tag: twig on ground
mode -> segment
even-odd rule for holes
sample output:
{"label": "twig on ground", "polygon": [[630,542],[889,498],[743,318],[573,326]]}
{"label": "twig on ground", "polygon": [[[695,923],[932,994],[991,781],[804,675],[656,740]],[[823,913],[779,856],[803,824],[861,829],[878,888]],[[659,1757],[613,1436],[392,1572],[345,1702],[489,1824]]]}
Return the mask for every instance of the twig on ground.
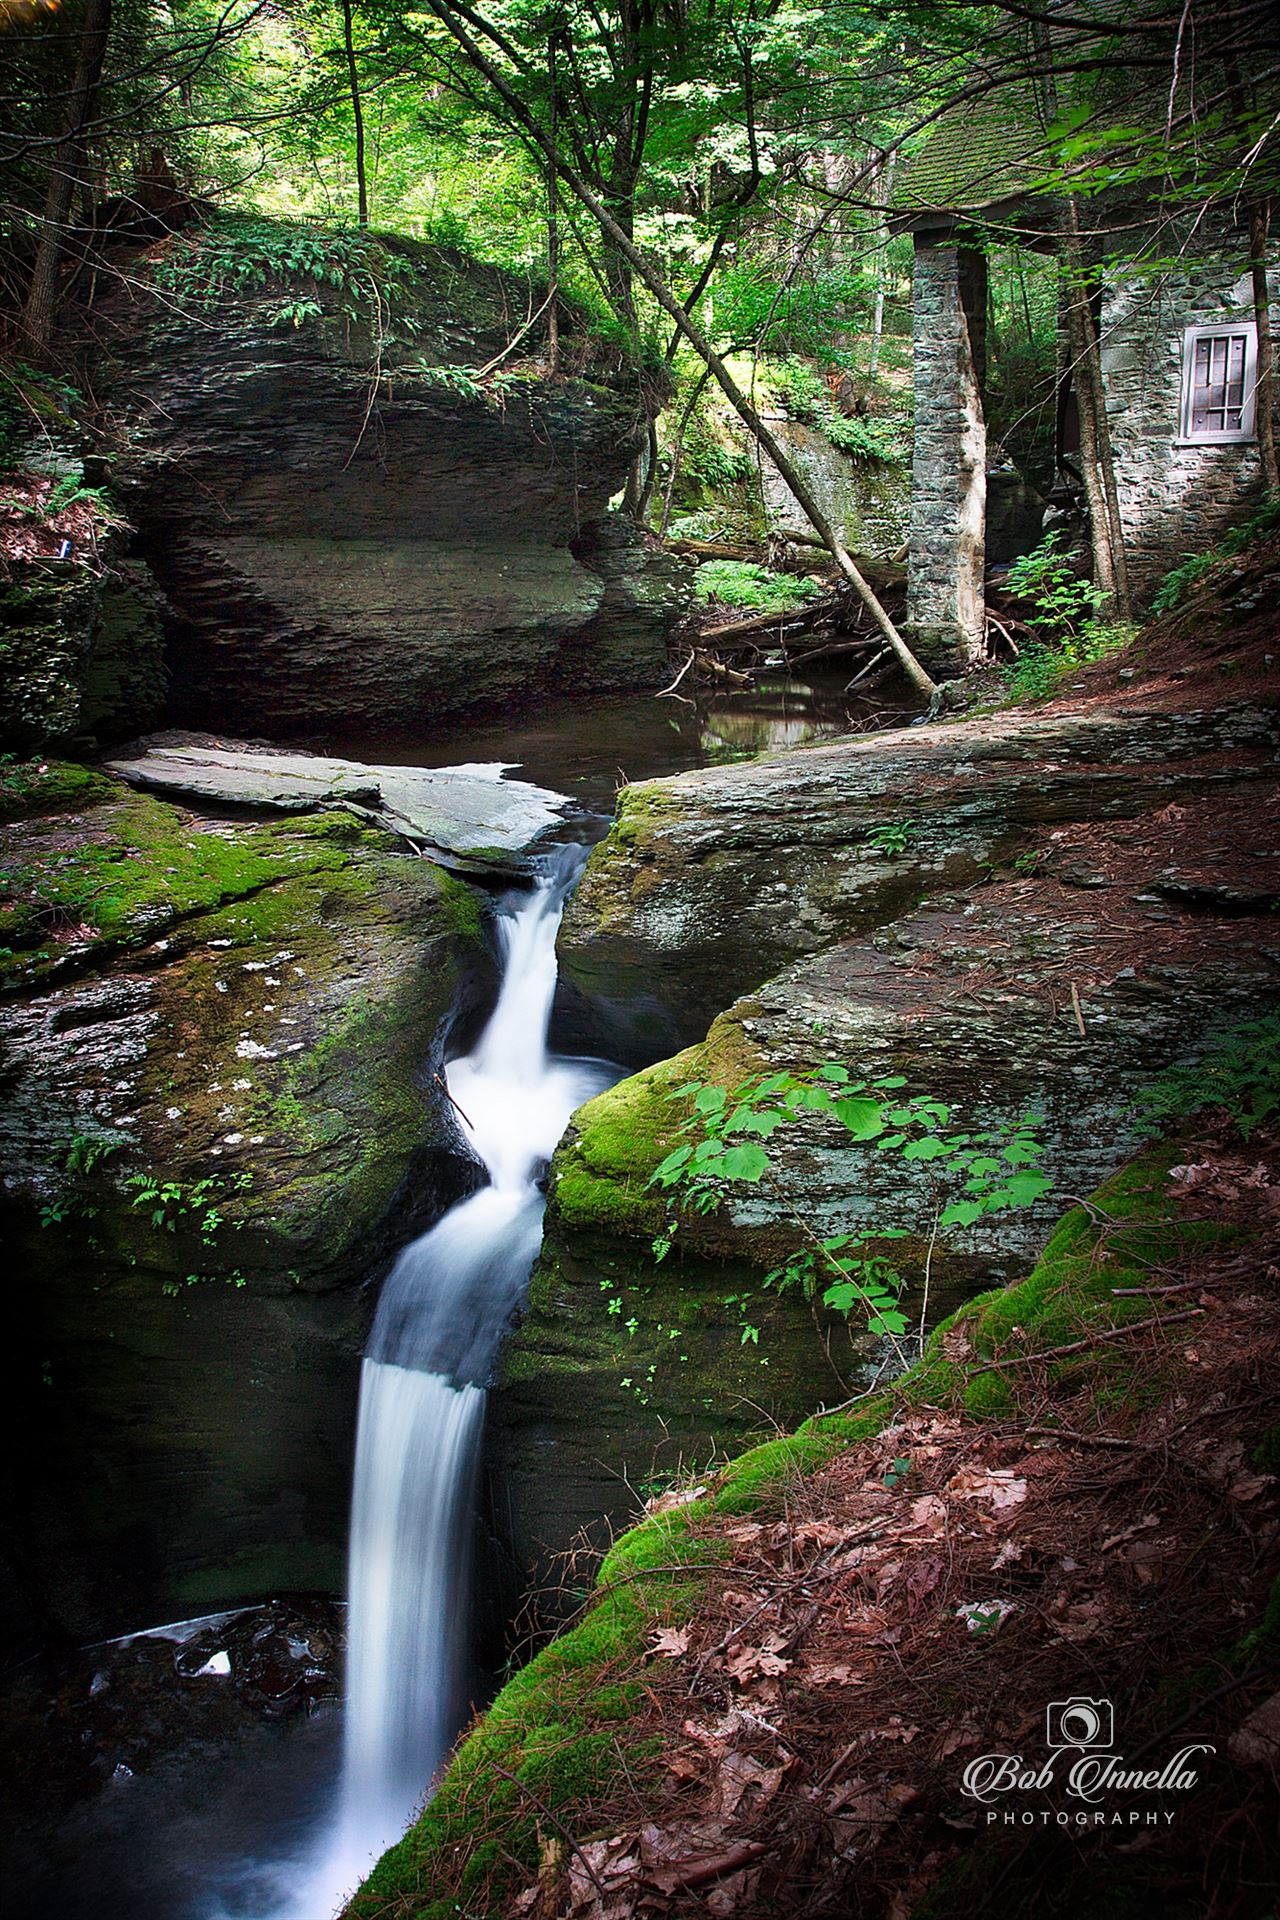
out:
{"label": "twig on ground", "polygon": [[1067,1356],[1090,1348],[1105,1341],[1119,1339],[1147,1329],[1162,1327],[1194,1317],[1203,1317],[1204,1309],[1197,1307],[1166,1316],[1156,1316],[1121,1327],[1099,1332],[1081,1340],[1031,1354],[990,1361],[976,1360],[971,1364],[974,1373],[999,1370]]}

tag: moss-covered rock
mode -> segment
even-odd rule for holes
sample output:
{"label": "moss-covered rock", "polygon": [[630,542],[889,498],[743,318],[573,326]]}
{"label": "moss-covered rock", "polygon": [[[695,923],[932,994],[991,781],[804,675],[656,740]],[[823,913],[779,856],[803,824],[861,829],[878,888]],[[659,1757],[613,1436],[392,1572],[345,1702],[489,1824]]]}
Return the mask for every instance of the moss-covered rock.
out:
{"label": "moss-covered rock", "polygon": [[6,866],[4,997],[0,1004],[6,1115],[0,1131],[8,1223],[20,1266],[17,1404],[23,1425],[20,1550],[30,1610],[84,1635],[287,1586],[340,1586],[356,1376],[367,1311],[356,1287],[408,1234],[469,1187],[477,1171],[432,1080],[452,1011],[480,992],[489,962],[471,889],[341,813],[251,825],[204,819],[81,770],[57,767],[5,782],[24,818],[0,830]]}

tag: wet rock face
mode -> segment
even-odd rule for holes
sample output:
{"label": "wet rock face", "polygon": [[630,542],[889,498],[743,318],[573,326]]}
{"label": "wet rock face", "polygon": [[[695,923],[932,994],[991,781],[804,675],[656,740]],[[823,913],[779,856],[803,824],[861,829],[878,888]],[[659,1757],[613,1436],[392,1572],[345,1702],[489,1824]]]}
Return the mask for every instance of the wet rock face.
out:
{"label": "wet rock face", "polygon": [[1243,788],[1272,776],[1278,730],[1274,713],[1242,707],[1181,714],[996,715],[805,749],[743,766],[701,770],[625,790],[614,830],[596,851],[566,917],[562,948],[565,971],[611,1015],[624,1059],[694,1041],[728,1002],[800,956],[889,921],[928,894],[971,883],[1043,831],[1064,822],[1134,818],[1184,796]]}
{"label": "wet rock face", "polygon": [[22,1674],[0,1701],[9,1751],[22,1751],[27,1765],[4,1782],[5,1810],[24,1822],[64,1814],[70,1806],[110,1784],[154,1770],[198,1742],[210,1750],[256,1720],[274,1720],[338,1705],[345,1623],[342,1607],[321,1596],[291,1594],[233,1615],[215,1615],[44,1659]]}
{"label": "wet rock face", "polygon": [[208,819],[85,774],[69,807],[1,828],[9,892],[0,1030],[5,1117],[0,1134],[6,1225],[23,1283],[14,1307],[15,1418],[8,1597],[25,1621],[86,1637],[295,1587],[341,1587],[357,1375],[368,1307],[359,1289],[401,1242],[473,1185],[478,1172],[432,1082],[452,1011],[484,993],[489,963],[472,890],[346,815],[322,813],[253,825]]}
{"label": "wet rock face", "polygon": [[420,249],[412,346],[380,346],[336,315],[295,328],[272,327],[265,303],[245,299],[192,319],[156,312],[145,327],[119,313],[109,397],[128,416],[130,506],[145,551],[175,608],[173,713],[197,724],[215,710],[221,724],[277,735],[372,724],[410,729],[554,688],[627,688],[661,684],[665,635],[683,604],[681,571],[612,532],[607,509],[643,436],[644,422],[632,382],[519,378],[495,398],[448,374],[499,355],[518,322],[509,318],[525,291]]}

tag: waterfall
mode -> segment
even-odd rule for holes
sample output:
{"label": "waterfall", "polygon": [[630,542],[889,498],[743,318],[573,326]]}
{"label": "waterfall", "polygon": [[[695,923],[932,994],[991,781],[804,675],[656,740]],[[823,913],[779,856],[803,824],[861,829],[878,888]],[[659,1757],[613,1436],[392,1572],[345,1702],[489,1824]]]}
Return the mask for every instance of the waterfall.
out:
{"label": "waterfall", "polygon": [[491,1180],[401,1253],[387,1279],[362,1367],[349,1560],[348,1677],[338,1835],[318,1880],[307,1920],[323,1920],[336,1897],[353,1885],[409,1822],[465,1717],[469,1554],[487,1384],[504,1329],[520,1302],[540,1241],[544,1199],[538,1182],[573,1110],[617,1077],[604,1062],[548,1055],[547,1042],[557,975],[555,943],[564,904],[586,856],[579,847],[562,847],[547,855],[531,890],[505,895],[495,913],[503,972],[497,1004],[473,1052],[447,1067],[449,1092]]}

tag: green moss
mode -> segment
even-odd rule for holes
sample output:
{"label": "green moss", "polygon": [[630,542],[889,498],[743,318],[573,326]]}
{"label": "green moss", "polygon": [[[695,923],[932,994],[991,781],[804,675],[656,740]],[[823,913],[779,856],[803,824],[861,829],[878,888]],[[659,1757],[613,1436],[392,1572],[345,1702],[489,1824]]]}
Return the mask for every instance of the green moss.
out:
{"label": "green moss", "polygon": [[442,870],[440,876],[440,903],[448,922],[456,935],[479,948],[483,948],[485,939],[484,916],[479,895],[476,888]]}
{"label": "green moss", "polygon": [[[196,825],[189,815],[147,795],[130,793],[82,769],[62,769],[51,793],[93,809],[72,834],[47,805],[20,834],[11,835],[0,887],[0,937],[11,950],[0,975],[31,982],[60,962],[70,941],[79,952],[103,958],[110,951],[156,939],[181,921],[237,903],[228,928],[236,939],[271,938],[282,917],[280,904],[264,895],[281,882],[305,874],[326,874],[330,888],[348,893],[366,892],[370,881],[351,858],[353,842],[348,816],[285,821],[220,832]],[[385,854],[385,839],[358,827],[353,841]]]}
{"label": "green moss", "polygon": [[70,762],[47,762],[39,759],[19,760],[0,758],[0,821],[12,821],[33,816],[60,813],[97,805],[117,795],[119,788],[108,777],[88,767]]}
{"label": "green moss", "polygon": [[557,1153],[552,1170],[553,1206],[559,1218],[574,1226],[606,1226],[629,1234],[653,1232],[665,1214],[664,1202],[648,1186],[650,1175],[669,1149],[686,1110],[670,1098],[676,1088],[690,1079],[699,1050],[694,1048],[621,1081],[585,1105],[576,1115],[574,1135]]}
{"label": "green moss", "polygon": [[[887,1390],[852,1411],[815,1415],[791,1435],[770,1439],[730,1463],[709,1495],[671,1513],[649,1518],[619,1539],[602,1564],[590,1612],[509,1682],[452,1764],[435,1799],[401,1843],[383,1858],[349,1909],[353,1920],[395,1915],[402,1920],[445,1920],[461,1912],[496,1912],[515,1872],[536,1868],[539,1813],[524,1788],[536,1790],[570,1831],[589,1832],[592,1802],[624,1772],[645,1764],[614,1732],[641,1696],[646,1640],[656,1624],[690,1617],[721,1544],[699,1530],[710,1516],[755,1511],[785,1485],[880,1431],[906,1406],[948,1406],[978,1419],[1005,1418],[1019,1407],[1019,1370],[984,1371],[981,1361],[1042,1351],[1104,1326],[1150,1315],[1151,1301],[1115,1299],[1114,1286],[1142,1286],[1153,1265],[1168,1266],[1190,1245],[1224,1237],[1222,1229],[1182,1220],[1168,1196],[1167,1172],[1179,1149],[1167,1143],[1151,1148],[1098,1191],[1088,1209],[1075,1207],[1060,1222],[1033,1273],[1023,1283],[972,1299],[933,1333],[921,1362]],[[1073,1384],[1082,1395],[1096,1386],[1134,1407],[1135,1375],[1131,1363],[1104,1345],[1075,1361]],[[622,1151],[617,1134],[635,1096],[634,1080],[595,1136]],[[1260,1633],[1280,1635],[1280,1587]],[[1070,1425],[1087,1417],[1074,1400]]]}

